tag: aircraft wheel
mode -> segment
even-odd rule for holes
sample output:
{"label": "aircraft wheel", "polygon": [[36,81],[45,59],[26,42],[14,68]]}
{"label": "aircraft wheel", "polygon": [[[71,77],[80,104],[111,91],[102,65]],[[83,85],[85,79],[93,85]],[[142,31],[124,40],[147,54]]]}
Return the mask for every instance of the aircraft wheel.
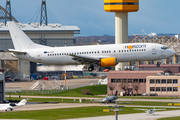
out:
{"label": "aircraft wheel", "polygon": [[90,66],[88,69],[89,72],[92,72],[94,70],[94,66]]}

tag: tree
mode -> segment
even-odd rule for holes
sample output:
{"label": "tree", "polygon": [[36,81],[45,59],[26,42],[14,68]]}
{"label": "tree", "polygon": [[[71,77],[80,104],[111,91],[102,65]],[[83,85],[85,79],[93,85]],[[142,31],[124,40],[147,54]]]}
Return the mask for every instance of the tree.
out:
{"label": "tree", "polygon": [[129,84],[127,82],[123,82],[120,84],[120,88],[125,91],[125,96],[126,94],[127,89],[128,91]]}
{"label": "tree", "polygon": [[115,88],[115,86],[109,85],[108,84],[108,89],[110,89],[112,93],[113,96],[113,91]]}
{"label": "tree", "polygon": [[132,85],[133,88],[136,92],[136,97],[138,95],[138,91],[141,87],[139,82],[133,82]]}

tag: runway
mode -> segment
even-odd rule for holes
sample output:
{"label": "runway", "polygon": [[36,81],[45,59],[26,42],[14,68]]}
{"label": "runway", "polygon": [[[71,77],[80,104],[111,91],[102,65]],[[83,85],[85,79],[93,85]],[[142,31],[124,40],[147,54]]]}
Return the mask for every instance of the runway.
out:
{"label": "runway", "polygon": [[[109,106],[110,104],[93,103],[53,103],[51,104],[28,104],[24,106],[13,110],[14,111],[25,111],[38,110],[53,109],[69,108],[79,107],[83,107],[96,106]],[[160,108],[180,108],[180,107],[176,106],[145,106],[129,105],[123,105],[121,106],[130,107],[143,107],[141,108],[145,107],[144,108],[148,107],[149,109],[149,107],[152,108],[150,107],[155,108],[153,107]]]}
{"label": "runway", "polygon": [[[171,117],[180,116],[180,110],[176,110],[174,111],[170,111],[156,112],[155,115],[152,115],[146,116],[146,113],[142,113],[130,114],[118,115],[118,119],[121,120],[155,120],[161,118]],[[65,119],[68,120],[115,120],[115,116],[104,116],[100,117],[91,117],[87,118],[71,119]]]}

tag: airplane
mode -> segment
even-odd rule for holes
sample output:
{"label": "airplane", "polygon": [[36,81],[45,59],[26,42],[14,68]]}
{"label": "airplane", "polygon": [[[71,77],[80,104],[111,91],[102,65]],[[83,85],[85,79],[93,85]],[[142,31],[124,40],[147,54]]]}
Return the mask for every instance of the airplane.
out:
{"label": "airplane", "polygon": [[118,92],[117,90],[114,96],[109,96],[104,98],[102,103],[115,103],[115,100],[119,99],[118,98],[117,94]]}
{"label": "airplane", "polygon": [[173,55],[177,53],[173,50],[164,45],[151,43],[135,43],[117,44],[99,45],[77,46],[52,47],[40,45],[33,42],[18,26],[15,22],[11,21],[7,22],[7,23],[13,43],[15,49],[8,49],[8,52],[11,52],[12,56],[18,58],[33,62],[40,63],[48,65],[76,65],[81,64],[88,65],[88,69],[89,71],[93,71],[95,66],[108,67],[117,65],[120,62],[125,62],[146,61],[151,61],[163,59],[173,56]]}
{"label": "airplane", "polygon": [[136,109],[135,107],[135,110],[142,110],[146,112],[146,115],[151,115],[149,114],[155,115],[152,113],[156,113],[154,112],[161,110],[167,110],[165,109],[155,109],[155,106],[154,109]]}
{"label": "airplane", "polygon": [[25,105],[28,99],[24,99],[22,100],[18,103],[10,103],[4,104],[0,104],[0,111],[6,111],[11,110],[12,112],[13,109],[21,107]]}

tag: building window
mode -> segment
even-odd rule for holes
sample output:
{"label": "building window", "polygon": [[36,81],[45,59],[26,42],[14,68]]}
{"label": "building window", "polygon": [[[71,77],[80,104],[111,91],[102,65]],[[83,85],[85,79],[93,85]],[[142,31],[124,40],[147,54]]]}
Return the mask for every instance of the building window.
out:
{"label": "building window", "polygon": [[144,83],[146,83],[146,79],[144,79]]}
{"label": "building window", "polygon": [[121,83],[121,79],[117,79],[117,83]]}
{"label": "building window", "polygon": [[173,83],[172,82],[172,79],[168,79],[167,82],[169,84]]}
{"label": "building window", "polygon": [[164,91],[166,91],[166,87],[162,87],[161,89],[162,93]]}
{"label": "building window", "polygon": [[172,91],[172,87],[167,87],[167,91]]}
{"label": "building window", "polygon": [[155,80],[154,79],[150,79],[150,84],[154,84],[155,82],[154,83]]}
{"label": "building window", "polygon": [[139,82],[142,83],[143,83],[143,79],[139,79]]}
{"label": "building window", "polygon": [[128,83],[132,83],[132,79],[128,79]]}
{"label": "building window", "polygon": [[160,84],[160,79],[156,79],[156,84]]}
{"label": "building window", "polygon": [[116,79],[111,79],[111,83],[116,83]]}
{"label": "building window", "polygon": [[133,79],[133,82],[138,82],[138,79]]}
{"label": "building window", "polygon": [[160,91],[160,87],[156,87],[156,91]]}
{"label": "building window", "polygon": [[127,81],[127,79],[122,79],[122,83],[126,83]]}
{"label": "building window", "polygon": [[166,84],[166,79],[162,79],[161,82],[162,84]]}
{"label": "building window", "polygon": [[178,87],[173,87],[173,91],[178,91]]}
{"label": "building window", "polygon": [[150,87],[150,91],[155,91],[155,87]]}
{"label": "building window", "polygon": [[177,84],[178,82],[178,80],[177,79],[173,79],[173,83]]}

